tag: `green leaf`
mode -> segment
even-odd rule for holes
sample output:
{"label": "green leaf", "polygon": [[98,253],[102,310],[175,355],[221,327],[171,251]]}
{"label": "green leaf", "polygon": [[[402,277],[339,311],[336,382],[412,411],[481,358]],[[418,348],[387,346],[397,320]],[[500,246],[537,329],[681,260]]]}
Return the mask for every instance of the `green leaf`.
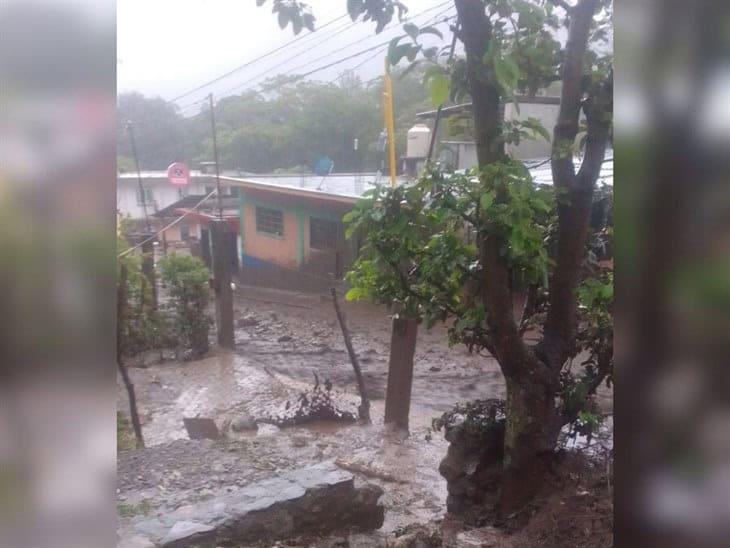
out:
{"label": "green leaf", "polygon": [[266,1],[267,0],[256,0],[256,3],[257,7],[261,7]]}
{"label": "green leaf", "polygon": [[437,36],[441,39],[443,39],[443,35],[437,28],[430,26],[420,29],[419,33],[420,35],[425,34],[432,34]]}
{"label": "green leaf", "polygon": [[296,16],[292,18],[291,23],[292,21],[292,28],[295,35],[298,35],[301,31],[303,27],[303,23],[300,16],[297,14]]}
{"label": "green leaf", "polygon": [[480,205],[481,209],[487,211],[494,201],[496,195],[492,191],[484,192],[480,198]]}
{"label": "green leaf", "polygon": [[546,202],[539,198],[534,198],[532,202],[532,206],[536,209],[542,211],[546,213],[549,213],[551,208],[550,207]]}
{"label": "green leaf", "polygon": [[284,29],[287,25],[289,21],[289,17],[287,12],[283,10],[280,10],[278,16],[278,23],[281,29]]}
{"label": "green leaf", "polygon": [[434,106],[439,106],[445,102],[449,98],[450,80],[444,73],[436,73],[429,77],[430,92],[431,100]]}
{"label": "green leaf", "polygon": [[415,24],[411,23],[405,23],[403,26],[403,30],[415,41],[419,33],[419,29]]}
{"label": "green leaf", "polygon": [[427,59],[431,59],[435,57],[438,51],[438,47],[431,47],[423,50],[423,54]]}
{"label": "green leaf", "polygon": [[350,301],[357,300],[368,297],[368,293],[366,289],[358,287],[354,287],[347,291],[345,296],[346,300]]}
{"label": "green leaf", "polygon": [[314,22],[315,24],[315,19],[313,15],[307,13],[302,16],[304,25],[307,29],[313,32],[315,29]]}
{"label": "green leaf", "polygon": [[519,79],[520,73],[519,67],[511,55],[503,57],[496,56],[494,59],[494,69],[497,80],[502,87],[509,93],[516,88]]}
{"label": "green leaf", "polygon": [[410,48],[406,55],[406,57],[410,62],[414,62],[416,56],[421,49],[420,45],[416,47],[410,45]]}
{"label": "green leaf", "polygon": [[354,22],[363,11],[363,0],[347,0],[347,9],[348,13]]}
{"label": "green leaf", "polygon": [[420,61],[412,61],[414,62],[410,63],[408,67],[400,74],[399,79],[403,79],[419,65]]}
{"label": "green leaf", "polygon": [[390,41],[387,55],[389,64],[394,66],[398,64],[403,57],[409,54],[411,48],[411,44],[407,44],[397,45],[402,36],[399,36]]}

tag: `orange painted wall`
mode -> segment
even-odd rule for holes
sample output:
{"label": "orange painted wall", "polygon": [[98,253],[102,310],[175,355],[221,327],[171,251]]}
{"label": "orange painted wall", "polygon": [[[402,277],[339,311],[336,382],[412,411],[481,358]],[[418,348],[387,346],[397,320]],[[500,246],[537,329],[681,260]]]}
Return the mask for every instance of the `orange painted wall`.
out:
{"label": "orange painted wall", "polygon": [[284,234],[282,238],[267,234],[257,232],[256,227],[255,206],[250,203],[244,203],[244,240],[243,245],[245,254],[290,268],[297,268],[297,216],[293,213],[284,211],[283,215],[284,227]]}

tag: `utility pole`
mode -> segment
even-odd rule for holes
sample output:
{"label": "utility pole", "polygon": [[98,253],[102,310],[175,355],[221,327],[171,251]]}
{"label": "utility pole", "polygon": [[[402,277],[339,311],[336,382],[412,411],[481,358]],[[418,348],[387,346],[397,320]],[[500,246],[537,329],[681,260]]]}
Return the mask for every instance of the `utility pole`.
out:
{"label": "utility pole", "polygon": [[227,224],[223,218],[223,212],[220,183],[219,166],[213,96],[211,92],[209,96],[216,177],[219,218],[210,222],[210,237],[211,241],[214,284],[214,288],[216,300],[216,318],[217,338],[219,346],[229,349],[235,349],[235,343],[233,317],[233,298],[230,250],[231,233]]}
{"label": "utility pole", "polygon": [[142,182],[141,173],[136,144],[132,120],[128,120],[126,123],[126,128],[129,134],[131,146],[136,168],[138,183],[138,187],[143,208],[146,224],[147,232],[151,234],[151,228],[146,205],[146,196]]}
{"label": "utility pole", "polygon": [[[430,140],[426,164],[429,164],[432,158],[435,143],[438,131],[440,119],[441,117],[444,104],[442,102],[438,107],[435,118]],[[456,44],[458,27],[458,23],[452,27],[453,36],[447,65],[450,65],[454,56]]]}
{"label": "utility pole", "polygon": [[132,120],[126,121],[126,128],[129,134],[131,146],[136,168],[138,184],[138,188],[145,218],[147,233],[141,236],[142,246],[142,269],[143,273],[151,285],[153,298],[153,306],[157,308],[157,289],[154,268],[154,243],[152,239],[153,235],[147,209],[147,198],[144,187],[142,183],[141,173]]}
{"label": "utility pole", "polygon": [[220,183],[219,162],[217,144],[217,136],[215,118],[213,95],[212,92],[209,96],[211,119],[212,132],[214,153],[214,157],[216,173],[217,200],[219,212],[219,219],[223,220],[222,205],[222,201]]}

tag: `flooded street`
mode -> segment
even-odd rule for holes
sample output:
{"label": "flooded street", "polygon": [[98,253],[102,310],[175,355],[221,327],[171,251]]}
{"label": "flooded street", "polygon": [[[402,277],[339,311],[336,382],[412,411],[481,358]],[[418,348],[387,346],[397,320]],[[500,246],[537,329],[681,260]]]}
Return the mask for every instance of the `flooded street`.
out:
{"label": "flooded street", "polygon": [[[385,432],[383,422],[391,321],[384,309],[362,303],[343,304],[371,401],[372,425],[326,421],[282,428],[269,424],[317,382],[332,384],[332,399],[338,408],[356,415],[359,402],[355,378],[331,302],[317,296],[239,287],[236,303],[236,349],[232,353],[214,348],[204,359],[189,362],[159,361],[159,352],[145,357],[146,366],[128,369],[135,385],[146,445],[144,450],[119,453],[118,464],[118,504],[125,509],[119,523],[123,529],[132,519],[173,511],[183,511],[191,505],[224,494],[233,494],[254,482],[325,461],[332,461],[384,489],[385,523],[376,535],[389,534],[410,524],[431,522],[445,516],[446,483],[437,470],[448,445],[439,432],[429,436],[430,421],[460,401],[504,396],[502,376],[495,359],[469,354],[462,345],[449,349],[444,326],[419,331],[415,360],[409,438]],[[219,440],[188,440],[182,417],[212,418],[225,436]],[[255,418],[259,429],[235,432],[227,426],[241,416]],[[118,393],[119,410],[128,410],[125,389],[120,385]]]}
{"label": "flooded street", "polygon": [[[447,484],[437,471],[447,445],[439,433],[426,440],[431,420],[461,400],[502,395],[502,378],[495,360],[474,355],[459,347],[449,350],[445,328],[438,326],[430,331],[420,330],[416,353],[410,421],[412,434],[406,439],[384,432],[383,421],[391,320],[384,309],[361,303],[343,304],[369,394],[373,424],[364,427],[353,423],[321,422],[283,428],[259,422],[258,431],[233,433],[221,440],[188,440],[182,417],[211,417],[222,430],[234,418],[247,414],[261,422],[280,415],[304,390],[313,388],[316,376],[322,384],[329,379],[336,407],[356,414],[359,401],[354,375],[331,302],[317,296],[247,288],[236,293],[236,350],[230,353],[216,349],[200,361],[154,363],[148,355],[148,366],[129,368],[136,390],[147,450],[119,454],[119,501],[130,508],[143,503],[151,515],[197,502],[223,490],[230,493],[258,479],[326,460],[335,460],[342,465],[387,472],[386,478],[366,477],[385,489],[386,520],[381,531],[387,533],[414,522],[427,522],[444,514]],[[127,409],[126,393],[119,387],[119,409]]]}
{"label": "flooded street", "polygon": [[[229,353],[215,349],[200,361],[153,363],[147,367],[129,369],[137,391],[147,446],[187,437],[181,417],[210,417],[219,422],[245,413],[259,420],[275,416],[283,411],[287,401],[292,401],[304,390],[315,385],[315,374],[321,382],[331,381],[338,404],[355,413],[359,400],[354,376],[331,303],[316,296],[262,290],[239,290],[239,294],[255,293],[257,300],[237,299],[236,351]],[[502,396],[503,380],[495,360],[470,354],[462,347],[448,348],[445,328],[438,326],[430,331],[420,330],[415,359],[411,414],[413,435],[430,425],[430,420],[462,399]],[[384,309],[361,303],[345,303],[345,310],[373,408],[374,423],[381,422],[386,384],[390,320]],[[120,410],[126,407],[126,395],[120,387],[119,396]],[[283,303],[287,300],[296,306],[274,303],[275,298]],[[261,295],[269,297],[264,303]]]}

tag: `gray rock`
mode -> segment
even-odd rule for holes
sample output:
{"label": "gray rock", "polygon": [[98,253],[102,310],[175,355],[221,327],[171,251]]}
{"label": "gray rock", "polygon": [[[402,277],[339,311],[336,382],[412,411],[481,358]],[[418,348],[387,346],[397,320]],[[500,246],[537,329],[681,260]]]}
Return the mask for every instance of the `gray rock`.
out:
{"label": "gray rock", "polygon": [[147,538],[143,536],[138,535],[134,535],[124,538],[120,539],[117,545],[117,548],[155,548],[155,544]]}
{"label": "gray rock", "polygon": [[387,536],[381,533],[361,534],[363,533],[355,533],[348,536],[346,546],[349,548],[388,548]]}
{"label": "gray rock", "polygon": [[258,428],[255,420],[252,416],[248,415],[244,415],[236,418],[231,421],[231,428],[234,432],[238,432],[256,430]]}
{"label": "gray rock", "polygon": [[353,475],[340,469],[332,462],[325,462],[314,466],[289,472],[246,486],[231,494],[222,494],[207,501],[183,506],[156,519],[138,523],[130,535],[142,534],[165,548],[179,548],[191,546],[204,546],[254,544],[313,534],[321,535],[354,528],[364,532],[381,528],[384,518],[384,508],[380,501],[383,492],[381,488],[371,484],[355,485]]}
{"label": "gray rock", "polygon": [[139,533],[146,537],[150,538],[153,541],[159,541],[166,534],[170,527],[166,525],[158,519],[154,518],[152,519],[144,519],[134,524],[133,529],[135,533]]}
{"label": "gray rock", "polygon": [[278,336],[277,342],[287,342],[292,341],[292,337],[288,335],[283,335],[279,337]]}
{"label": "gray rock", "polygon": [[194,544],[200,548],[215,548],[215,528],[211,526],[191,521],[180,521],[174,524],[161,543],[163,548],[186,548]]}
{"label": "gray rock", "polygon": [[254,316],[249,315],[244,317],[237,320],[235,325],[240,328],[245,327],[256,326],[260,321]]}

